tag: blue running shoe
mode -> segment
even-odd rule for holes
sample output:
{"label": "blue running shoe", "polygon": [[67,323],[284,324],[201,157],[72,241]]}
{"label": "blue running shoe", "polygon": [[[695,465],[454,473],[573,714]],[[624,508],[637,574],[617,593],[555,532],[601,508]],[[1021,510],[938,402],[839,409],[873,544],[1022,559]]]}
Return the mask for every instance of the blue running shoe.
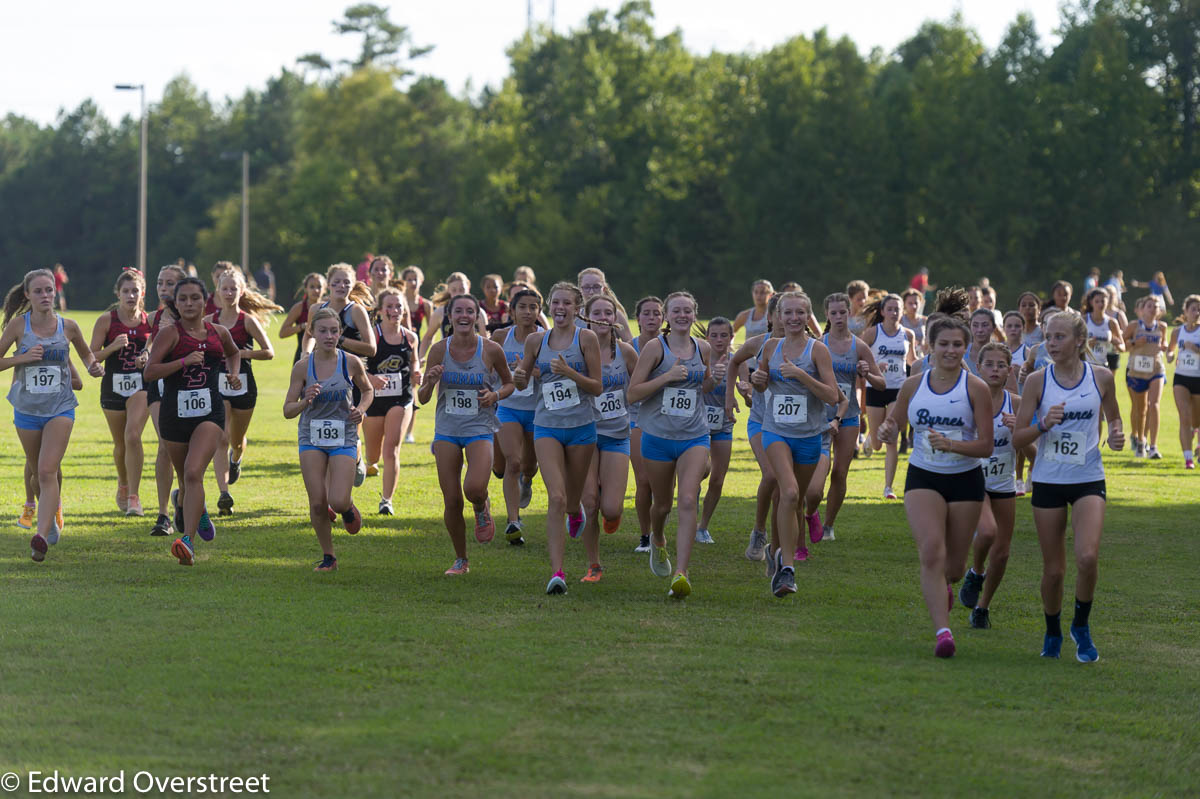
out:
{"label": "blue running shoe", "polygon": [[215,537],[216,530],[215,526],[211,521],[205,509],[200,518],[197,531],[202,540],[207,542],[212,541]]}
{"label": "blue running shoe", "polygon": [[171,500],[174,510],[174,521],[175,529],[181,532],[186,529],[185,524],[183,507],[179,499],[179,489],[174,489],[171,493]]}
{"label": "blue running shoe", "polygon": [[1057,659],[1060,658],[1061,649],[1063,641],[1062,635],[1054,636],[1047,634],[1044,638],[1044,642],[1041,657]]}
{"label": "blue running shoe", "polygon": [[968,570],[965,576],[958,595],[959,599],[963,606],[969,609],[975,609],[982,589],[984,584],[984,576],[977,574],[972,570]]}
{"label": "blue running shoe", "polygon": [[1080,627],[1070,626],[1070,635],[1077,647],[1077,660],[1082,663],[1093,663],[1099,660],[1098,652],[1091,639],[1089,626],[1085,626]]}

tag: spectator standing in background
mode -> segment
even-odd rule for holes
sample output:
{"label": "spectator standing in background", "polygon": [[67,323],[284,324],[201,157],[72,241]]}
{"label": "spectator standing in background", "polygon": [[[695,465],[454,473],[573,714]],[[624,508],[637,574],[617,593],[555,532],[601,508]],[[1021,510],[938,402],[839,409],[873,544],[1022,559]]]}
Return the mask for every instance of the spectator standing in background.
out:
{"label": "spectator standing in background", "polygon": [[56,263],[53,271],[54,273],[55,285],[58,308],[59,312],[65,312],[67,309],[64,289],[65,285],[69,280],[62,263]]}
{"label": "spectator standing in background", "polygon": [[1123,271],[1119,269],[1112,271],[1110,278],[1104,283],[1105,287],[1110,285],[1115,286],[1120,294],[1124,294],[1127,290],[1126,286],[1123,279]]}
{"label": "spectator standing in background", "polygon": [[1099,285],[1100,271],[1098,267],[1092,267],[1090,270],[1088,275],[1084,282],[1084,294],[1086,294]]}
{"label": "spectator standing in background", "polygon": [[[1155,273],[1153,277],[1149,282],[1145,283],[1135,280],[1131,281],[1131,285],[1136,288],[1147,288],[1151,295],[1161,299],[1160,307],[1164,308],[1174,304],[1173,298],[1165,280],[1164,273],[1160,271]],[[1165,301],[1165,307],[1161,304]]]}
{"label": "spectator standing in background", "polygon": [[271,268],[270,262],[264,261],[260,270],[254,274],[255,280],[259,291],[274,301],[276,294],[276,286],[275,277]]}
{"label": "spectator standing in background", "polygon": [[375,256],[369,252],[364,253],[364,260],[357,265],[356,274],[356,279],[361,282],[369,284],[369,276],[370,266]]}
{"label": "spectator standing in background", "polygon": [[910,287],[923,293],[930,290],[929,271],[927,267],[922,267],[910,282]]}

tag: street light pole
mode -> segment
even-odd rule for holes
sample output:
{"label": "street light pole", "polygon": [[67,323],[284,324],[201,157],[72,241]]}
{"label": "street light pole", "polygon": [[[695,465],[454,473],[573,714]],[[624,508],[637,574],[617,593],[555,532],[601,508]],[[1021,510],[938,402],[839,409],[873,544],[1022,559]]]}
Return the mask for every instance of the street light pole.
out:
{"label": "street light pole", "polygon": [[[249,261],[249,173],[250,157],[248,151],[242,151],[240,155],[242,163],[242,198],[241,221],[241,265],[246,272],[251,272]],[[233,160],[239,156],[238,151],[225,151],[220,154],[221,160]]]}
{"label": "street light pole", "polygon": [[141,119],[139,139],[140,143],[139,211],[138,228],[138,269],[144,274],[146,273],[147,227],[147,163],[148,117],[146,112],[144,84],[117,84],[114,89],[121,90],[138,90],[140,94]]}

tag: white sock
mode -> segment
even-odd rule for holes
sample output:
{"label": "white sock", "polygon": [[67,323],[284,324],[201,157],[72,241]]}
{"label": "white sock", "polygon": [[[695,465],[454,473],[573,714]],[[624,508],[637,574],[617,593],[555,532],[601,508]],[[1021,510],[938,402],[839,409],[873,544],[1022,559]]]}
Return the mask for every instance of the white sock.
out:
{"label": "white sock", "polygon": [[1183,454],[1186,461],[1187,460],[1193,460],[1193,450],[1185,450]]}
{"label": "white sock", "polygon": [[935,635],[939,637],[944,633],[949,633],[951,629],[947,627],[943,627],[938,630]]}

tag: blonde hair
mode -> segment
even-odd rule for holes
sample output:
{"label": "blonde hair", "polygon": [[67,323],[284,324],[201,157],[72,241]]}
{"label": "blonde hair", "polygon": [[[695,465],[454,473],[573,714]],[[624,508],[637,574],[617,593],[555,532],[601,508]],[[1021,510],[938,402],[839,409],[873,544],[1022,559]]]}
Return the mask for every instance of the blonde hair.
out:
{"label": "blonde hair", "polygon": [[430,299],[435,306],[440,306],[448,304],[453,297],[458,295],[452,295],[449,289],[449,284],[456,281],[463,282],[463,294],[470,294],[471,285],[471,281],[465,273],[456,271],[449,274],[444,282],[438,285],[434,290],[433,294]]}
{"label": "blonde hair", "polygon": [[608,303],[613,306],[614,312],[617,310],[617,305],[613,299],[603,294],[600,294],[587,300],[584,307],[582,315],[583,320],[588,324],[589,330],[595,325],[609,329],[611,353],[612,357],[616,358],[617,350],[617,336],[612,334],[612,331],[620,326],[617,322],[610,323],[602,322],[592,319],[591,310],[595,303],[603,301]]}
{"label": "blonde hair", "polygon": [[846,284],[845,293],[851,297],[859,293],[867,293],[870,288],[868,282],[861,280],[853,280]]}
{"label": "blonde hair", "polygon": [[241,288],[241,292],[237,306],[239,310],[252,316],[261,324],[269,324],[271,314],[285,310],[283,308],[253,288],[248,286],[245,278],[240,270],[229,270],[218,279],[218,286],[226,280],[233,279]]}
{"label": "blonde hair", "polygon": [[13,316],[23,313],[31,308],[26,295],[33,280],[42,277],[48,278],[54,286],[57,286],[53,272],[48,269],[37,269],[26,273],[21,283],[14,285],[6,295],[4,303],[4,324],[8,323]]}
{"label": "blonde hair", "polygon": [[357,302],[369,310],[374,307],[374,299],[369,287],[366,283],[356,280],[356,272],[354,267],[349,264],[342,262],[330,266],[326,273],[326,282],[328,286],[332,281],[332,276],[339,271],[343,271],[350,275],[352,284],[347,296],[347,302]]}
{"label": "blonde hair", "polygon": [[1174,320],[1173,324],[1177,325],[1184,324],[1186,321],[1185,313],[1188,307],[1193,304],[1196,304],[1200,305],[1200,294],[1190,294],[1184,298],[1181,307],[1181,314]]}
{"label": "blonde hair", "polygon": [[382,310],[383,312],[383,301],[385,297],[396,297],[401,310],[400,323],[401,327],[411,327],[411,316],[408,304],[401,289],[394,286],[389,286],[380,290],[375,298],[376,307],[375,312],[375,318],[379,321],[383,321]]}
{"label": "blonde hair", "polygon": [[610,287],[605,274],[602,270],[596,267],[589,267],[580,271],[577,275],[577,281],[576,285],[581,285],[585,276],[594,276],[599,278],[602,283],[601,295],[613,302],[615,308],[619,315],[627,318],[628,314],[626,310]]}
{"label": "blonde hair", "polygon": [[321,295],[325,293],[326,277],[320,273],[315,272],[311,272],[305,275],[294,295],[294,298],[298,299],[307,292],[308,283],[314,278],[320,280],[322,285]]}
{"label": "blonde hair", "polygon": [[1003,354],[1007,363],[1011,366],[1012,360],[1012,354],[1006,345],[995,341],[991,341],[982,346],[979,351],[976,358],[976,366],[981,365],[985,355],[990,352],[999,352]]}
{"label": "blonde hair", "polygon": [[689,292],[681,290],[673,292],[667,295],[662,304],[663,314],[663,321],[662,328],[665,333],[669,334],[671,330],[670,324],[667,318],[667,311],[672,300],[678,298],[685,298],[692,303],[695,315],[699,314],[698,304],[693,295]]}
{"label": "blonde hair", "polygon": [[328,307],[317,309],[310,317],[307,326],[308,333],[315,336],[315,329],[316,323],[324,319],[333,319],[338,326],[339,333],[342,329],[342,324],[339,313]]}
{"label": "blonde hair", "polygon": [[532,267],[524,265],[514,268],[513,282],[527,282],[531,287],[536,288],[536,276]]}
{"label": "blonde hair", "polygon": [[144,275],[138,270],[132,267],[127,267],[122,270],[115,283],[114,288],[114,292],[118,298],[118,302],[110,306],[109,310],[115,309],[119,306],[120,290],[123,283],[132,281],[139,287],[141,294],[138,301],[137,312],[141,314],[145,313],[145,299],[147,288]]}
{"label": "blonde hair", "polygon": [[545,295],[547,302],[551,301],[555,292],[560,291],[566,291],[570,293],[574,304],[577,310],[577,314],[583,310],[583,298],[582,293],[576,284],[566,281],[559,281],[552,286],[549,292]]}

